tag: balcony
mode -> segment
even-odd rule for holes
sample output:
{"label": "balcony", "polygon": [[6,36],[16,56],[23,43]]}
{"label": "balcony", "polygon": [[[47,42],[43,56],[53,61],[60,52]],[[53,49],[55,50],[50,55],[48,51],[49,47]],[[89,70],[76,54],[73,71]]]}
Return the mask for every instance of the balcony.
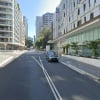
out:
{"label": "balcony", "polygon": [[1,11],[0,9],[0,14],[12,15],[12,11]]}
{"label": "balcony", "polygon": [[14,30],[11,28],[0,28],[0,32],[12,32]]}
{"label": "balcony", "polygon": [[12,42],[12,38],[0,38],[0,43],[4,43],[7,42],[5,43],[9,42],[7,43]]}
{"label": "balcony", "polygon": [[0,19],[3,20],[12,20],[13,18],[12,17],[4,16],[0,16]]}
{"label": "balcony", "polygon": [[8,0],[6,1],[0,1],[0,7],[12,8],[12,1]]}
{"label": "balcony", "polygon": [[2,33],[1,35],[0,33],[0,38],[11,38],[12,36],[12,34],[10,33]]}
{"label": "balcony", "polygon": [[14,24],[7,22],[0,22],[0,26],[12,26]]}

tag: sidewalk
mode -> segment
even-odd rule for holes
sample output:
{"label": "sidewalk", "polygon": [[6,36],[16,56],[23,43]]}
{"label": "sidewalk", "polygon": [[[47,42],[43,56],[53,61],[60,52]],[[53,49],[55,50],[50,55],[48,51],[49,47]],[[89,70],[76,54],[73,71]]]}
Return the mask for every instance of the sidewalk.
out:
{"label": "sidewalk", "polygon": [[100,80],[100,59],[96,59],[81,57],[66,55],[62,55],[60,59],[60,62],[74,70],[82,74],[87,75],[95,79]]}
{"label": "sidewalk", "polygon": [[11,51],[7,52],[9,51],[5,52],[6,51],[2,52],[4,51],[0,52],[0,67],[5,67],[3,66],[9,63],[13,60],[18,57],[26,51]]}
{"label": "sidewalk", "polygon": [[82,57],[73,56],[67,55],[63,55],[63,57],[65,57],[76,60],[82,62],[92,65],[98,67],[100,67],[100,59],[95,59]]}

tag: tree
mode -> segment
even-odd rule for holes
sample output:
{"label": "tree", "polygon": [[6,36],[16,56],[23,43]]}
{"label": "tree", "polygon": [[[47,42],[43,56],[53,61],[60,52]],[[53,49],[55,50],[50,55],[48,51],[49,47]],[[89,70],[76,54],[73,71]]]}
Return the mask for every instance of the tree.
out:
{"label": "tree", "polygon": [[31,37],[28,37],[27,39],[26,37],[25,44],[27,47],[27,48],[31,48],[29,47],[33,46],[33,41]]}
{"label": "tree", "polygon": [[78,50],[79,48],[77,44],[77,42],[73,42],[72,41],[71,46],[75,51],[75,54],[78,54]]}
{"label": "tree", "polygon": [[66,54],[68,54],[68,49],[70,46],[70,44],[67,44],[63,46],[63,49],[64,51],[63,50],[64,54],[66,49]]}
{"label": "tree", "polygon": [[45,28],[43,28],[40,33],[40,35],[37,40],[35,44],[36,47],[44,49],[48,43],[47,44],[48,40],[52,39],[52,34],[50,30],[51,29]]}
{"label": "tree", "polygon": [[98,39],[96,40],[98,45],[100,45],[100,39]]}
{"label": "tree", "polygon": [[42,45],[43,37],[38,37],[37,42],[36,40],[35,47],[39,49],[40,49]]}
{"label": "tree", "polygon": [[86,44],[89,49],[92,49],[93,55],[95,58],[98,54],[97,49],[98,49],[98,45],[100,41],[98,40],[94,40],[96,41],[87,41],[87,43]]}

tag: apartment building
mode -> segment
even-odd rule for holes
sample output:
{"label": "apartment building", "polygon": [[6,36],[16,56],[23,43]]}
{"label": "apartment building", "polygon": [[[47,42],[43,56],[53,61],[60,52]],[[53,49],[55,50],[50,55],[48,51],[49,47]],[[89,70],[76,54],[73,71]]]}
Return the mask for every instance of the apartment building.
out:
{"label": "apartment building", "polygon": [[37,16],[36,19],[36,39],[38,37],[43,26],[43,23],[42,16]]}
{"label": "apartment building", "polygon": [[56,12],[54,13],[53,20],[53,39],[55,39],[59,37],[60,36],[60,32],[59,27],[60,29],[60,22],[59,24],[60,19],[59,15],[60,17],[60,13],[59,8],[56,8]]}
{"label": "apartment building", "polygon": [[20,9],[19,5],[16,0],[0,0],[0,49],[18,49],[24,47],[25,45],[24,35],[23,30],[23,16],[20,10]]}
{"label": "apartment building", "polygon": [[51,30],[52,32],[52,28],[53,24],[52,26],[53,18],[54,14],[52,13],[46,13],[41,16],[37,16],[36,19],[36,40],[40,34],[40,33],[43,28],[47,28]]}
{"label": "apartment building", "polygon": [[[55,29],[61,34],[59,35],[53,35],[56,36],[55,38],[54,36],[54,41],[55,49],[59,51],[58,52],[62,53],[63,51],[63,46],[68,45],[66,44],[71,44],[73,42],[77,42],[79,46],[80,45],[81,45],[86,41],[93,41],[99,39],[100,39],[100,0],[62,0],[57,8],[59,8],[59,16],[56,12],[56,19],[60,18],[58,19],[60,20],[55,20],[55,21],[59,27],[60,28],[53,27],[55,28],[53,29],[57,28]],[[56,32],[54,32],[54,34],[59,34]]]}
{"label": "apartment building", "polygon": [[26,16],[23,16],[23,22],[25,30],[25,37],[28,38],[28,22]]}
{"label": "apartment building", "polygon": [[52,27],[53,17],[53,13],[46,13],[42,16],[43,20],[43,27],[47,27],[51,29]]}

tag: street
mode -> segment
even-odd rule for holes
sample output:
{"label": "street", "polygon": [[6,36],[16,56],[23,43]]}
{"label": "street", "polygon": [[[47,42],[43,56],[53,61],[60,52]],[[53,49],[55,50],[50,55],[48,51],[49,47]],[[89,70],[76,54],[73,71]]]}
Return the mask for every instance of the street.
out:
{"label": "street", "polygon": [[62,64],[59,62],[48,62],[46,59],[45,54],[46,53],[29,51],[25,53],[18,58],[17,58],[13,61],[4,67],[0,69],[0,100],[100,100],[100,84],[94,81],[86,76],[82,75],[75,71]]}

